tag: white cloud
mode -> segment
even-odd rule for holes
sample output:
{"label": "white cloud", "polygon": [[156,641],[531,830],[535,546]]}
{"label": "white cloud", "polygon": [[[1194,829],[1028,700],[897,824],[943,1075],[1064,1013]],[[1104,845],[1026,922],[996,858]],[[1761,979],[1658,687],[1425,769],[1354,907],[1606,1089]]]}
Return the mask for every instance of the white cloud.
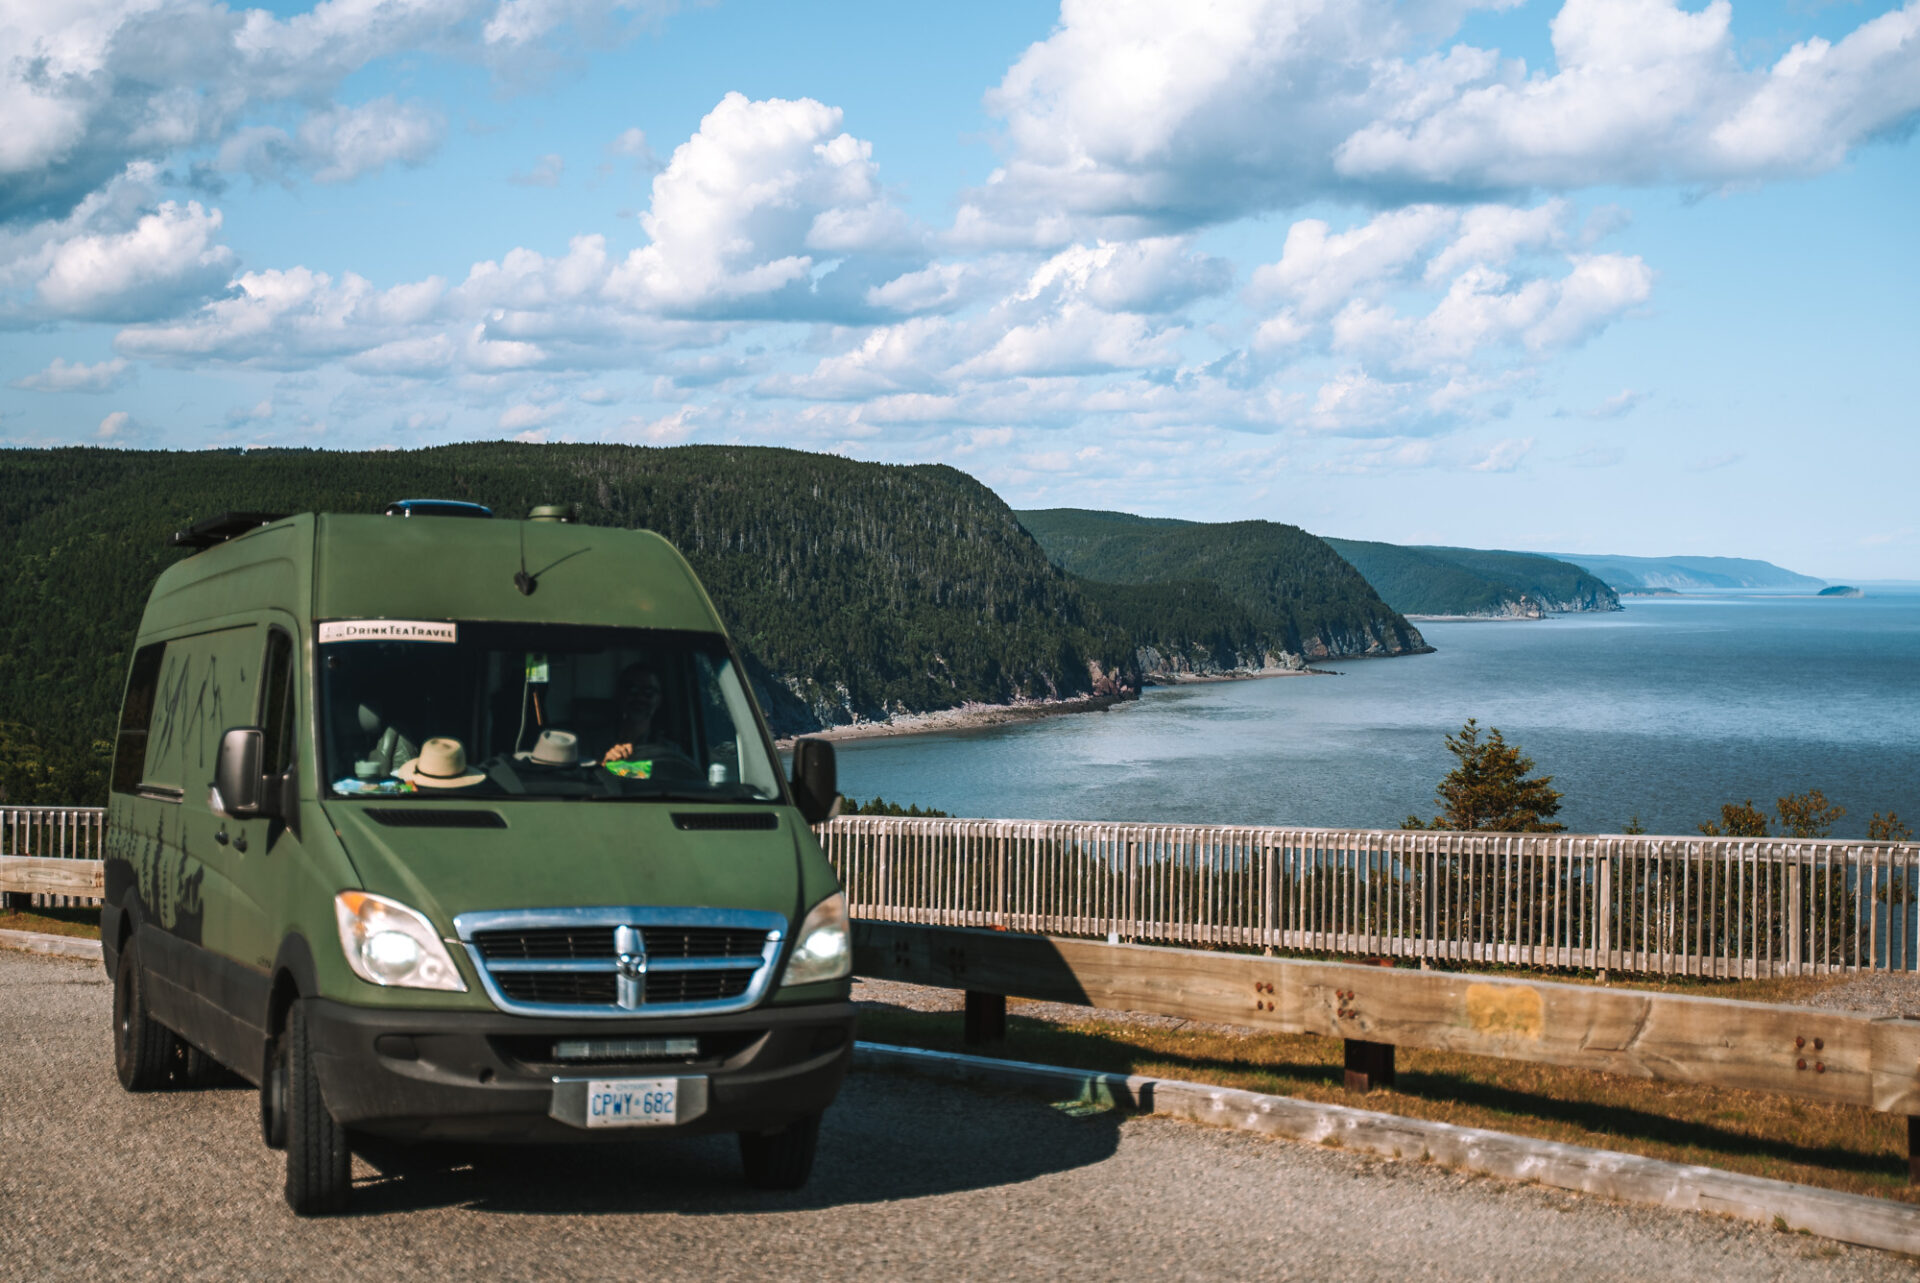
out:
{"label": "white cloud", "polygon": [[1649,394],[1644,391],[1627,388],[1606,399],[1585,413],[1585,417],[1595,419],[1608,419],[1622,417],[1644,402]]}
{"label": "white cloud", "polygon": [[1022,297],[1035,298],[1054,288],[1066,289],[1098,308],[1110,312],[1162,313],[1174,310],[1198,298],[1224,291],[1232,282],[1232,267],[1226,261],[1195,252],[1185,237],[1152,237],[1130,242],[1100,241],[1093,245],[1074,245],[1054,256],[1033,275]]}
{"label": "white cloud", "polygon": [[119,320],[167,313],[187,301],[203,297],[226,283],[235,260],[231,249],[215,242],[223,218],[219,210],[207,211],[197,202],[168,202],[139,218],[132,228],[122,232],[80,234],[52,246],[45,272],[34,287],[38,299],[47,310],[58,315],[91,320]]}
{"label": "white cloud", "polygon": [[121,331],[114,342],[122,353],[179,363],[211,359],[277,368],[305,368],[339,358],[371,353],[409,336],[406,328],[422,314],[425,300],[444,287],[436,279],[381,291],[359,275],[346,273],[337,284],[328,274],[299,268],[244,273],[234,280],[231,292],[178,322],[135,325]]}
{"label": "white cloud", "polygon": [[[249,159],[281,175],[286,164],[313,164],[324,181],[341,181],[387,163],[417,163],[439,139],[439,122],[421,108],[384,102],[343,109],[327,102],[346,78],[383,59],[418,51],[481,57],[510,80],[528,59],[541,60],[565,28],[594,29],[620,10],[657,11],[671,6],[622,0],[325,0],[282,19],[264,8],[230,7],[215,0],[71,0],[65,3],[15,3],[0,13],[0,47],[7,50],[0,81],[0,222],[62,217],[134,162],[160,160],[180,150],[226,143],[245,131],[245,143],[231,159]],[[291,131],[257,123],[260,114],[276,110],[313,113]]]}
{"label": "white cloud", "polygon": [[295,174],[308,171],[318,183],[342,183],[392,164],[419,166],[431,156],[445,136],[444,119],[420,103],[401,103],[389,96],[353,107],[331,106],[311,113],[292,135],[277,127],[258,125],[238,129],[220,145],[213,168],[225,172],[247,172],[258,182],[291,183]]}
{"label": "white cloud", "polygon": [[[1402,371],[1451,369],[1484,357],[1491,348],[1508,347],[1538,353],[1580,344],[1652,294],[1653,272],[1638,256],[1567,252],[1570,206],[1556,200],[1531,209],[1488,205],[1459,209],[1424,204],[1383,212],[1364,224],[1336,233],[1321,219],[1301,219],[1289,229],[1280,261],[1255,269],[1248,297],[1281,306],[1254,331],[1254,349],[1273,356],[1291,354],[1319,341],[1332,351]],[[1435,288],[1443,290],[1424,312],[1407,312],[1408,305]]]}
{"label": "white cloud", "polygon": [[1034,323],[1014,325],[999,336],[990,348],[960,365],[955,373],[974,376],[1021,377],[1085,374],[1115,369],[1165,366],[1177,362],[1176,342],[1183,330],[1157,327],[1140,314],[1109,313],[1075,302]]}
{"label": "white cloud", "polygon": [[635,439],[650,445],[670,445],[682,443],[691,435],[697,425],[692,420],[692,411],[683,407],[669,415],[655,418],[635,416],[624,421],[615,430],[616,436],[623,439]]}
{"label": "white cloud", "polygon": [[276,412],[272,399],[264,399],[250,406],[235,406],[228,411],[225,417],[228,425],[236,425],[253,422],[263,422],[271,420]]}
{"label": "white cloud", "polygon": [[393,163],[418,166],[437,148],[444,135],[444,122],[433,112],[416,103],[401,104],[389,96],[357,107],[331,107],[309,116],[297,130],[301,155],[313,169],[314,180],[325,183],[343,182]]}
{"label": "white cloud", "polygon": [[651,205],[640,219],[652,243],[633,252],[613,273],[608,291],[634,307],[671,312],[719,314],[762,308],[772,296],[785,294],[788,307],[800,307],[792,296],[809,292],[823,257],[910,250],[918,239],[908,219],[883,197],[869,144],[840,131],[842,112],[810,99],[753,101],[731,92],[702,121],[698,132],[677,148],[665,169],[653,179]]}
{"label": "white cloud", "polygon": [[1796,45],[1765,71],[1742,66],[1727,0],[1690,13],[1673,0],[1568,0],[1551,25],[1557,71],[1526,76],[1516,67],[1492,67],[1465,83],[1416,75],[1408,88],[1424,96],[1359,129],[1336,149],[1336,167],[1344,177],[1366,182],[1427,184],[1459,190],[1570,188],[1602,184],[1724,182],[1816,173],[1839,164],[1850,150],[1920,111],[1920,5],[1912,4],[1863,24],[1836,44],[1817,38]]}
{"label": "white cloud", "polygon": [[634,158],[649,164],[653,164],[655,157],[644,131],[637,127],[630,127],[618,135],[608,146],[608,151],[614,154]]}
{"label": "white cloud", "polygon": [[545,425],[558,416],[563,407],[558,403],[542,405],[530,403],[522,403],[511,406],[501,413],[495,427],[504,432],[520,432]]}
{"label": "white cloud", "polygon": [[520,186],[553,187],[558,185],[565,168],[564,158],[555,152],[540,157],[529,170],[510,175],[509,182]]}
{"label": "white cloud", "polygon": [[45,370],[13,380],[9,385],[15,388],[47,392],[70,392],[101,393],[116,390],[126,385],[133,377],[133,370],[128,361],[118,357],[92,364],[72,363],[56,356]]}
{"label": "white cloud", "polygon": [[131,417],[128,411],[114,411],[103,417],[98,426],[95,433],[96,438],[103,441],[112,441],[122,439],[126,436],[131,425]]}
{"label": "white cloud", "polygon": [[1533,447],[1534,438],[1506,438],[1489,447],[1479,460],[1468,465],[1470,470],[1481,472],[1510,472],[1515,471]]}
{"label": "white cloud", "polygon": [[1280,261],[1256,269],[1250,287],[1256,297],[1285,299],[1303,317],[1327,317],[1357,296],[1373,297],[1401,278],[1431,244],[1454,229],[1459,217],[1455,211],[1432,205],[1419,205],[1383,213],[1366,223],[1343,233],[1331,233],[1329,224],[1319,219],[1301,219],[1290,226]]}
{"label": "white cloud", "polygon": [[973,243],[1057,245],[1094,227],[1111,236],[1198,225],[1321,199],[1399,204],[1420,188],[1444,196],[1645,182],[1715,183],[1819,172],[1920,109],[1920,1],[1868,21],[1836,43],[1808,39],[1763,70],[1743,65],[1726,0],[1690,12],[1674,0],[1568,0],[1551,24],[1556,67],[1549,73],[1449,39],[1474,0],[1397,4],[1382,0],[1233,0],[1170,7],[1147,0],[1065,0],[1055,32],[1026,50],[987,97],[987,108],[1005,121],[1008,158],[959,210],[954,234]]}

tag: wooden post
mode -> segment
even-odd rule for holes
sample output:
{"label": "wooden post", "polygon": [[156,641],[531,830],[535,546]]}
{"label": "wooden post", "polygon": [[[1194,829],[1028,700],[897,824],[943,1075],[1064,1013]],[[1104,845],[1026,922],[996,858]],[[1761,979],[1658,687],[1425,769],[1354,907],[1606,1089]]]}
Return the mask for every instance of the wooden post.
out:
{"label": "wooden post", "polygon": [[1378,1087],[1392,1087],[1395,1080],[1394,1045],[1356,1039],[1346,1039],[1344,1043],[1345,1086],[1347,1090],[1364,1094]]}
{"label": "wooden post", "polygon": [[965,994],[964,1041],[970,1045],[1004,1042],[1006,1037],[1006,999],[1004,995],[967,990]]}

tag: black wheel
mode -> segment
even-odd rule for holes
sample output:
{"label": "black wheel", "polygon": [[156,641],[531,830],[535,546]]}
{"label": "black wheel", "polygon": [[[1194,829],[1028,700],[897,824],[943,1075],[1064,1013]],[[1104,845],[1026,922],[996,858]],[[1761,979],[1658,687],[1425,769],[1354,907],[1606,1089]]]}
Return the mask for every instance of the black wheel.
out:
{"label": "black wheel", "polygon": [[294,1213],[304,1216],[336,1214],[346,1209],[351,1183],[351,1158],[346,1133],[326,1109],[313,1067],[304,1003],[294,1003],[286,1033],[286,1136],[287,1166],[285,1197]]}
{"label": "black wheel", "polygon": [[283,1034],[271,1042],[260,1087],[260,1113],[263,1141],[270,1149],[283,1150],[287,1147],[288,1051],[289,1038]]}
{"label": "black wheel", "polygon": [[816,1155],[820,1116],[815,1114],[797,1120],[781,1131],[770,1133],[741,1132],[739,1138],[743,1165],[748,1183],[756,1188],[774,1190],[796,1190],[807,1184]]}
{"label": "black wheel", "polygon": [[120,951],[114,979],[113,1026],[116,1071],[123,1088],[131,1092],[155,1091],[167,1085],[179,1045],[177,1035],[151,1018],[147,1005],[146,980],[131,937]]}

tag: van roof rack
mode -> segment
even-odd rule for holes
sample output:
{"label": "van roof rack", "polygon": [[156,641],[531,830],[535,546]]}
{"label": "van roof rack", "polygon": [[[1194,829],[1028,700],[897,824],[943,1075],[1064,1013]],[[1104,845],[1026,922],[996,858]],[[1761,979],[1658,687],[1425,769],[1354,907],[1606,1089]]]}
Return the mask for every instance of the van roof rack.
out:
{"label": "van roof rack", "polygon": [[237,537],[257,528],[285,519],[289,514],[257,511],[225,512],[197,521],[183,529],[172,532],[165,541],[167,547],[203,550]]}
{"label": "van roof rack", "polygon": [[473,502],[438,499],[404,499],[389,503],[384,510],[384,515],[406,517],[440,517],[491,518],[493,514],[491,508]]}

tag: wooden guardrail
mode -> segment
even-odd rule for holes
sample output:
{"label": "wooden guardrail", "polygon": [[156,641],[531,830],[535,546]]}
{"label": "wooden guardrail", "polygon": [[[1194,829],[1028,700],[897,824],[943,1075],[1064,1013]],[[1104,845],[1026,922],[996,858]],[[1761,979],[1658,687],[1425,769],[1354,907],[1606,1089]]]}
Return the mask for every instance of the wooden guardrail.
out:
{"label": "wooden guardrail", "polygon": [[1715,977],[1759,977],[1920,968],[1920,844],[1612,835],[1597,836],[953,819],[847,817],[818,829],[858,917],[1168,944],[1206,944],[1364,956]]}
{"label": "wooden guardrail", "polygon": [[98,860],[0,856],[0,892],[29,895],[35,894],[89,898],[99,898],[104,892],[103,863]]}
{"label": "wooden guardrail", "polygon": [[104,809],[83,807],[0,807],[0,908],[28,907],[37,897],[43,905],[69,906],[96,902],[102,891],[100,858],[104,851]]}
{"label": "wooden guardrail", "polygon": [[1147,1012],[1284,1033],[1308,1033],[1345,1039],[1349,1085],[1362,1090],[1392,1082],[1394,1047],[1448,1051],[1588,1069],[1633,1077],[1775,1092],[1907,1116],[1912,1175],[1920,1177],[1920,1018],[1880,1018],[1849,1012],[1488,976],[1168,948],[864,920],[854,923],[856,975],[967,990],[969,1039],[1004,1037],[1004,998],[1017,997]]}

